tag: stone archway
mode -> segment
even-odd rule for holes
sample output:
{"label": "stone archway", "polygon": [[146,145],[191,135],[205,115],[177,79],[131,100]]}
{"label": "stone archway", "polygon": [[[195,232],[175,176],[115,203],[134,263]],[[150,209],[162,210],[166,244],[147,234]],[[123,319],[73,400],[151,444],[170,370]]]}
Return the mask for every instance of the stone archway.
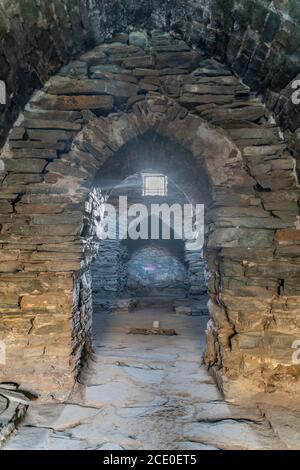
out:
{"label": "stone archway", "polygon": [[[115,152],[130,140],[144,134],[148,129],[154,129],[160,134],[181,143],[206,165],[212,185],[227,188],[240,184],[241,179],[251,181],[243,167],[240,152],[225,134],[216,130],[197,117],[188,114],[173,102],[163,97],[143,101],[135,105],[132,113],[122,113],[99,119],[92,119],[78,135],[74,141],[70,152],[58,160],[48,165],[44,183],[29,186],[26,193],[22,195],[21,204],[25,210],[31,208],[38,194],[38,200],[43,193],[42,214],[36,216],[37,226],[32,226],[34,233],[30,229],[25,236],[35,246],[51,245],[50,240],[54,235],[53,253],[50,246],[46,256],[32,246],[32,253],[27,253],[28,263],[8,263],[8,269],[13,268],[15,273],[11,280],[13,286],[18,276],[24,279],[31,277],[29,273],[35,273],[37,281],[32,286],[32,293],[20,295],[20,310],[32,317],[27,319],[33,331],[40,326],[35,326],[35,318],[42,322],[41,331],[46,330],[42,335],[43,349],[47,351],[47,331],[54,342],[48,345],[50,352],[52,347],[60,349],[59,342],[68,338],[69,344],[65,341],[62,347],[64,364],[69,364],[68,372],[70,381],[64,382],[65,371],[54,385],[55,390],[62,379],[62,388],[69,388],[73,378],[72,370],[76,369],[83,348],[90,331],[90,322],[85,319],[84,310],[89,310],[89,305],[83,305],[80,294],[84,277],[88,275],[89,262],[93,253],[93,238],[81,236],[84,224],[84,205],[92,189],[95,173],[101,169],[101,165]],[[41,366],[45,368],[45,374],[50,378],[51,358],[47,365],[47,356],[40,349],[41,355],[37,356],[39,350],[32,345],[32,353],[36,361],[39,356]],[[45,312],[53,316],[51,326],[44,328]],[[69,214],[61,213],[58,201],[62,201]],[[11,235],[12,242],[21,236],[17,231]],[[42,388],[49,392],[49,384],[46,378]],[[53,363],[54,378],[58,372],[57,365]],[[10,164],[9,149],[4,162]],[[59,325],[65,336],[55,332]],[[57,296],[55,292],[60,285],[61,295]],[[20,381],[28,380],[27,371]],[[97,204],[90,195],[90,205]],[[32,385],[37,385],[34,376]],[[74,349],[78,348],[78,354],[74,354]],[[9,367],[8,372],[9,378],[12,372]],[[52,349],[54,358],[57,353]],[[60,253],[59,262],[56,254]],[[53,322],[56,315],[60,317]],[[87,325],[85,333],[83,325]],[[18,319],[14,318],[17,325]]]}
{"label": "stone archway", "polygon": [[[212,318],[208,331],[207,365],[214,371],[220,386],[228,395],[236,388],[244,386],[255,391],[281,389],[286,391],[298,385],[299,366],[292,364],[289,348],[298,335],[296,286],[300,267],[292,249],[299,238],[295,227],[296,211],[276,210],[282,197],[294,203],[298,196],[293,160],[276,136],[276,129],[266,124],[252,124],[246,119],[250,108],[257,120],[263,111],[256,100],[238,115],[248,126],[224,123],[224,111],[209,110],[209,118],[223,125],[224,129],[216,128],[194,113],[194,107],[199,106],[199,98],[194,96],[195,85],[184,85],[183,93],[177,100],[171,99],[157,90],[151,95],[141,97],[124,111],[99,117],[86,111],[84,117],[85,123],[79,122],[74,114],[70,120],[54,124],[46,120],[36,121],[27,117],[15,126],[3,154],[7,173],[2,186],[4,215],[1,233],[3,259],[1,281],[5,287],[6,296],[1,311],[4,320],[1,338],[6,344],[7,362],[3,369],[1,379],[13,379],[35,388],[44,393],[66,394],[71,388],[90,334],[91,300],[89,296],[89,266],[95,247],[91,221],[99,203],[91,192],[95,174],[101,170],[101,166],[128,142],[152,130],[189,150],[205,169],[212,191],[212,198],[206,254],[212,275],[210,310]],[[46,86],[46,95],[34,97],[33,104],[40,100],[46,110],[49,105],[49,94],[53,113],[63,105],[63,93],[70,97],[75,83],[58,76]],[[123,99],[131,85],[118,87],[112,80],[108,94]],[[96,92],[103,84],[87,82],[93,89],[82,89],[79,81],[76,93],[85,95]],[[101,96],[102,106],[109,112],[111,99]],[[207,116],[207,111],[201,107],[200,114]],[[283,344],[286,355],[281,356]]]}

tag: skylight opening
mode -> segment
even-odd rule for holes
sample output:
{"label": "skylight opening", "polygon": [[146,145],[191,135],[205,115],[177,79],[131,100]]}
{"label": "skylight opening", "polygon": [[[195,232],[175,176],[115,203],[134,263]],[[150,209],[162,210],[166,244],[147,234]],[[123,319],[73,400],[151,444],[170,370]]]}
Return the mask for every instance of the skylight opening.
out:
{"label": "skylight opening", "polygon": [[166,176],[159,174],[148,173],[142,175],[143,177],[143,196],[167,196],[167,192],[168,180],[167,176]]}

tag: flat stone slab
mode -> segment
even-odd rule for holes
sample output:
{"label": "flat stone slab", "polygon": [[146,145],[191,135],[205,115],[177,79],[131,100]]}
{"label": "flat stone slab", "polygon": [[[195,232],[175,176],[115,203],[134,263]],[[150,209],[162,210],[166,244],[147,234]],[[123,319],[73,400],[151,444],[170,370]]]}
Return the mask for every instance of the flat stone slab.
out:
{"label": "flat stone slab", "polygon": [[9,402],[0,396],[0,448],[10,436],[16,429],[17,426],[21,421],[24,417],[26,413],[27,406],[16,402]]}
{"label": "flat stone slab", "polygon": [[80,425],[91,421],[99,412],[93,408],[83,407],[79,405],[67,405],[62,407],[61,413],[53,425],[53,428],[58,431],[63,431]]}
{"label": "flat stone slab", "polygon": [[203,403],[197,403],[194,405],[195,409],[195,417],[197,421],[214,421],[217,415],[219,420],[233,419],[238,420],[252,421],[258,423],[263,421],[263,417],[261,412],[256,408],[244,408],[239,406],[228,404],[222,400],[220,401],[211,402]]}
{"label": "flat stone slab", "polygon": [[218,448],[210,445],[200,444],[200,443],[185,441],[187,442],[182,442],[178,443],[178,450],[187,450],[204,451],[219,450]]}
{"label": "flat stone slab", "polygon": [[256,427],[244,422],[229,420],[222,420],[222,421],[211,423],[204,422],[200,423],[193,423],[185,425],[183,432],[185,439],[207,445],[211,445],[221,449],[228,450],[270,450],[278,448],[278,439],[264,429],[264,432]]}
{"label": "flat stone slab", "polygon": [[161,383],[162,380],[164,375],[164,371],[156,370],[151,370],[129,367],[125,367],[124,370],[128,377],[135,382],[139,383],[150,384],[157,384]]}
{"label": "flat stone slab", "polygon": [[185,381],[179,378],[179,383],[169,383],[168,389],[170,395],[173,395],[191,400],[193,402],[208,402],[216,400],[220,400],[222,398],[220,393],[215,385],[202,383],[198,381],[185,382]]}
{"label": "flat stone slab", "polygon": [[111,451],[120,450],[124,450],[124,448],[120,446],[119,445],[114,443],[108,443],[110,442],[106,443],[102,445],[101,444],[100,450],[104,451],[105,450],[113,450]]}
{"label": "flat stone slab", "polygon": [[85,395],[85,400],[86,404],[101,407],[108,404],[113,404],[117,406],[132,405],[139,403],[148,403],[152,401],[154,397],[154,394],[148,392],[146,389],[140,388],[130,382],[124,382],[116,381],[107,384],[90,386],[87,387]]}
{"label": "flat stone slab", "polygon": [[23,426],[23,427],[19,429],[17,433],[13,436],[5,446],[5,450],[33,450],[37,449],[41,450],[45,444],[48,438],[52,434],[52,430],[32,427]]}
{"label": "flat stone slab", "polygon": [[114,407],[107,407],[96,417],[88,423],[76,427],[70,431],[73,438],[83,441],[87,444],[93,446],[100,446],[105,443],[118,445],[126,449],[137,449],[142,447],[142,442],[138,440],[134,433],[132,433],[132,424],[130,420],[124,419],[120,420],[118,416],[115,413]]}
{"label": "flat stone slab", "polygon": [[300,414],[298,410],[291,411],[281,407],[273,408],[267,407],[263,409],[263,410],[266,415],[267,419],[271,422],[274,430],[278,436],[286,445],[288,449],[296,450],[300,450]]}

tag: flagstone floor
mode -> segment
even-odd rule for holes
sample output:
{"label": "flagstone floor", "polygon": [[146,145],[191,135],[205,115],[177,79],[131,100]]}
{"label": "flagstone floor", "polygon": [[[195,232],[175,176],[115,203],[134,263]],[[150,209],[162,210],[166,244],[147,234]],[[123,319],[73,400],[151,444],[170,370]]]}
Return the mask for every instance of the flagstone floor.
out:
{"label": "flagstone floor", "polygon": [[[298,437],[292,428],[287,428],[282,440],[259,407],[255,405],[247,408],[226,403],[202,364],[202,355],[205,339],[206,318],[176,315],[165,310],[147,308],[128,314],[94,315],[94,356],[81,376],[83,384],[77,386],[68,403],[54,403],[30,406],[25,423],[10,440],[4,449],[100,449],[112,450],[116,449],[175,450],[244,449],[283,449],[297,446]],[[151,328],[153,320],[160,321],[161,328],[174,328],[179,335],[175,336],[128,335],[130,328]]]}

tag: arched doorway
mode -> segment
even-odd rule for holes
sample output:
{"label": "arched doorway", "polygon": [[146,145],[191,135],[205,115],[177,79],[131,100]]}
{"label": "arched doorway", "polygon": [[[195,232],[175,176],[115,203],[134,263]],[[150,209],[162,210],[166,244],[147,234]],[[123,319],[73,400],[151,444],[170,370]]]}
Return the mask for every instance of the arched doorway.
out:
{"label": "arched doorway", "polygon": [[[115,58],[125,46],[119,46],[112,55],[99,48],[83,59],[93,77],[72,79],[72,72],[65,71],[50,82],[42,93],[33,98],[22,122],[17,124],[4,151],[5,177],[2,186],[7,211],[1,232],[3,245],[10,250],[2,267],[9,294],[5,301],[3,339],[6,343],[8,361],[1,373],[3,378],[14,378],[47,393],[69,393],[90,333],[91,298],[85,294],[89,291],[89,268],[96,246],[94,227],[100,202],[93,191],[94,179],[97,172],[105,174],[105,165],[126,145],[151,131],[184,148],[205,172],[197,171],[190,180],[192,190],[197,186],[194,182],[204,173],[211,191],[206,255],[211,274],[210,288],[212,321],[208,333],[207,363],[215,373],[221,387],[228,393],[240,384],[252,390],[288,389],[298,383],[298,368],[288,360],[279,360],[270,348],[270,344],[292,344],[297,328],[291,334],[285,330],[285,315],[282,302],[295,314],[296,297],[291,291],[299,274],[298,258],[290,255],[297,235],[295,224],[298,211],[297,202],[298,192],[293,161],[277,134],[278,129],[260,118],[265,111],[256,102],[253,108],[249,91],[241,86],[236,78],[225,79],[226,94],[217,93],[209,100],[239,100],[244,95],[253,114],[245,116],[244,106],[240,115],[228,121],[216,117],[213,109],[207,110],[202,95],[202,77],[210,82],[217,72],[211,64],[203,64],[204,70],[193,73],[194,62],[184,63],[182,76],[187,76],[191,83],[185,83],[185,77],[174,90],[166,78],[155,84],[155,79],[145,80],[146,71],[122,82],[112,79],[109,89],[100,63],[97,70],[92,69],[97,61],[130,60],[129,56]],[[281,196],[292,201],[292,210],[276,209]],[[91,112],[96,103],[86,104],[93,92],[98,94],[97,115]],[[68,120],[56,121],[52,110],[64,113]],[[207,123],[203,118],[209,115],[209,120],[217,118],[219,128]],[[37,108],[39,117],[45,113],[49,119],[33,119]],[[161,63],[156,63],[154,70],[164,70]],[[20,171],[21,156],[27,162]],[[78,106],[87,112],[77,115]],[[15,370],[11,365],[17,360],[19,365]]]}

